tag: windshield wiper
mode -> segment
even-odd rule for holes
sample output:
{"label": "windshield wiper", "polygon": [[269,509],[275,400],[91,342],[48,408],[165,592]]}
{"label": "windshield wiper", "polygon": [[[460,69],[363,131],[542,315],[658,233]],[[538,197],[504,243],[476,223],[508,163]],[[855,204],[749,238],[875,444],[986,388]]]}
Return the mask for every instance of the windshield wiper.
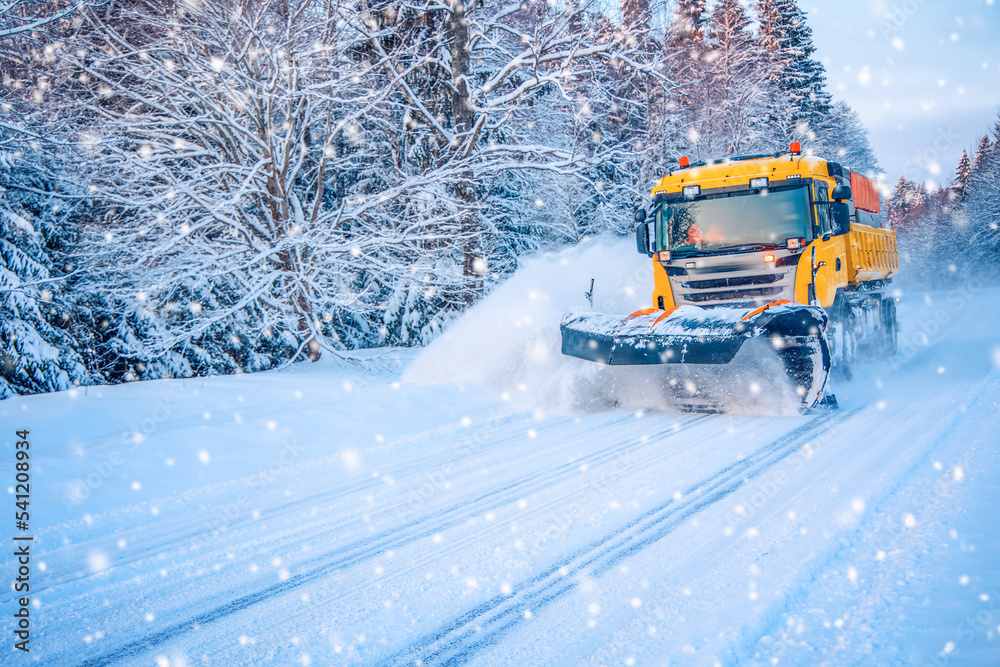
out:
{"label": "windshield wiper", "polygon": [[680,258],[726,254],[737,252],[751,252],[780,249],[778,244],[748,243],[750,244],[740,244],[715,248],[696,249],[690,250],[671,251],[672,258]]}
{"label": "windshield wiper", "polygon": [[779,248],[778,244],[764,243],[748,243],[746,244],[739,244],[710,249],[712,252],[717,254],[719,253],[737,251],[750,252],[768,250],[774,250]]}

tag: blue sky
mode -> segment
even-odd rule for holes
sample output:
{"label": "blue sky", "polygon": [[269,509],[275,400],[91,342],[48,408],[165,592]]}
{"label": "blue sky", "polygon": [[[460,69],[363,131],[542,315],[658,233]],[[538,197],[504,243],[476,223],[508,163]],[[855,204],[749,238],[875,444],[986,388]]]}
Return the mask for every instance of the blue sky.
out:
{"label": "blue sky", "polygon": [[845,100],[857,110],[870,131],[870,138],[890,185],[903,173],[917,181],[949,184],[963,148],[973,150],[979,138],[995,123],[1000,106],[1000,0],[800,0],[800,6],[809,13],[819,59],[826,65],[830,90],[836,98]]}

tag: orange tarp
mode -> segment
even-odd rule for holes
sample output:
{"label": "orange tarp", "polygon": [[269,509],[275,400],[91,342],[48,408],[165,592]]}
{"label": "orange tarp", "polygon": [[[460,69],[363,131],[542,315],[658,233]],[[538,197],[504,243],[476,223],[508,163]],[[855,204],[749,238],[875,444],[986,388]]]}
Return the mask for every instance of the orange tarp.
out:
{"label": "orange tarp", "polygon": [[855,205],[856,208],[876,214],[880,213],[879,193],[876,185],[872,180],[852,171],[850,175],[851,187]]}

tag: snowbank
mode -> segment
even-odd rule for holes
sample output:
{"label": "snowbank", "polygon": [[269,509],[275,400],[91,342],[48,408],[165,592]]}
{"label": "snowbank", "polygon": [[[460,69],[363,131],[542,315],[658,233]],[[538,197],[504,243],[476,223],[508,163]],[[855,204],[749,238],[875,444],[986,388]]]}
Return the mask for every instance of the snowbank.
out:
{"label": "snowbank", "polygon": [[586,304],[585,293],[594,277],[594,308],[601,312],[626,314],[650,305],[653,278],[650,260],[636,252],[633,240],[603,236],[555,253],[549,253],[527,260],[521,269],[428,346],[404,372],[403,382],[426,383],[472,382],[495,388],[521,406],[556,409],[599,409],[613,405],[624,407],[651,407],[663,404],[662,389],[656,373],[647,368],[610,368],[562,355],[559,326],[564,313],[572,307]]}

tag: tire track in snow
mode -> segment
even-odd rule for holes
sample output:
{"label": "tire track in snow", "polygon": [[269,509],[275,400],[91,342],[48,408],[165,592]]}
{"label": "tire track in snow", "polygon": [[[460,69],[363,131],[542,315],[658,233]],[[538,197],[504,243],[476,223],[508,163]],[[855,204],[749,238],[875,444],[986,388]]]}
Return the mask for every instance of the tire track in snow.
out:
{"label": "tire track in snow", "polygon": [[[642,442],[630,437],[628,441],[616,441],[585,457],[519,479],[471,499],[462,501],[404,524],[358,540],[299,564],[298,568],[310,568],[281,582],[241,597],[134,641],[129,642],[102,656],[96,656],[79,663],[83,667],[95,667],[109,665],[135,656],[191,631],[292,591],[300,586],[366,560],[391,548],[396,549],[465,522],[469,514],[486,512],[510,503],[524,495],[550,487],[577,472],[581,463],[599,465],[658,438],[662,441],[675,437],[698,425],[710,420],[710,416],[700,415],[681,423],[679,429],[672,426]],[[605,425],[601,430],[617,424],[617,420]]]}
{"label": "tire track in snow", "polygon": [[[89,550],[106,541],[128,535],[131,546],[128,552],[128,558],[114,559],[113,567],[124,567],[161,554],[165,548],[187,541],[196,540],[206,534],[206,529],[219,515],[219,506],[214,506],[197,513],[172,521],[173,526],[159,522],[137,528],[129,533],[120,533],[76,543],[70,547],[49,552],[50,559],[60,551],[68,552],[67,560],[76,564],[87,560],[74,554],[75,550]],[[315,493],[266,509],[267,519],[275,519],[305,507],[335,500],[383,487],[383,480],[368,478],[347,487]],[[467,457],[467,453],[455,453],[450,440],[445,452],[440,450],[431,454],[437,458],[428,459],[426,452],[420,451],[402,462],[398,468],[384,469],[386,475],[401,480],[408,476],[443,467]],[[504,432],[491,444],[477,447],[476,455],[507,446],[523,437],[523,427],[532,421],[532,417],[520,414],[507,416],[496,426]],[[47,582],[47,587],[53,589],[89,578],[93,574],[85,567],[67,571],[61,578]],[[400,440],[421,442],[441,437],[443,431],[454,433],[456,429],[448,427],[432,429]],[[241,516],[226,523],[226,532],[241,528],[258,520],[250,517],[248,512],[242,512]],[[324,525],[319,534],[332,532],[354,520],[353,515]],[[543,435],[546,430],[557,429],[573,420],[570,416],[547,423],[538,429]],[[624,417],[600,425],[601,430],[614,427],[632,418]],[[152,542],[140,543],[135,533],[152,533]],[[317,535],[296,535],[295,543],[306,542]],[[486,428],[490,419],[466,429]],[[288,539],[276,538],[273,540],[288,546]],[[201,527],[193,529],[189,527],[193,523]],[[397,507],[392,504],[387,511]],[[239,487],[243,493],[246,487]]]}
{"label": "tire track in snow", "polygon": [[[1000,373],[994,370],[978,383],[942,417],[917,422],[916,430],[925,429],[925,440],[915,439],[919,444],[913,451],[905,451],[907,458],[902,468],[887,484],[880,485],[866,499],[870,507],[861,522],[843,531],[841,536],[829,543],[829,547],[807,563],[781,601],[772,603],[763,617],[768,620],[752,628],[745,628],[742,634],[730,643],[726,650],[727,657],[737,662],[749,661],[763,636],[779,637],[785,625],[780,621],[782,613],[788,610],[801,610],[803,604],[817,591],[809,586],[825,570],[841,565],[855,564],[863,571],[867,565],[869,575],[873,569],[870,554],[867,562],[852,550],[878,534],[878,528],[890,530],[885,518],[893,513],[882,509],[930,467],[930,463],[942,447],[956,441],[968,441],[954,436],[972,422],[982,429],[996,428],[993,402],[1000,384]],[[915,401],[894,417],[903,421],[913,413],[922,413],[921,405]],[[899,450],[891,449],[880,454],[899,459]],[[929,496],[937,493],[924,487],[919,491]],[[892,538],[894,543],[904,538],[901,532]]]}
{"label": "tire track in snow", "polygon": [[[629,455],[633,449],[641,446],[656,448],[653,455],[630,463],[627,469],[614,473],[618,477],[654,466],[700,444],[705,440],[714,437],[718,433],[707,433],[670,448],[658,447],[661,443],[649,438],[626,449],[615,445],[617,453],[612,465],[623,455]],[[385,582],[400,578],[415,571],[423,569],[426,565],[439,561],[447,555],[459,552],[464,548],[485,538],[506,531],[509,525],[498,521],[491,529],[472,533],[455,541],[449,541],[447,547],[411,560],[408,568],[389,575],[381,581]],[[569,491],[549,498],[537,505],[532,505],[532,509],[524,514],[521,519],[542,514],[549,509],[556,508],[578,496],[580,491],[577,487]],[[359,581],[352,587],[338,590],[338,594],[324,603],[329,604],[334,600],[350,599],[353,595],[363,593],[371,585],[365,581]],[[312,613],[306,610],[290,615],[289,619],[299,615]],[[578,465],[584,459],[574,459],[572,465]],[[556,485],[568,480],[559,480],[552,485]]]}
{"label": "tire track in snow", "polygon": [[427,635],[378,663],[385,665],[439,664],[452,665],[468,662],[477,651],[497,643],[508,631],[526,620],[526,612],[535,613],[575,589],[581,576],[599,577],[623,559],[659,541],[696,514],[723,499],[791,454],[812,437],[853,416],[859,409],[841,414],[824,414],[797,428],[685,490],[681,501],[670,500],[644,513],[623,528],[599,539],[515,587],[509,595],[497,596],[463,614],[441,629]]}

